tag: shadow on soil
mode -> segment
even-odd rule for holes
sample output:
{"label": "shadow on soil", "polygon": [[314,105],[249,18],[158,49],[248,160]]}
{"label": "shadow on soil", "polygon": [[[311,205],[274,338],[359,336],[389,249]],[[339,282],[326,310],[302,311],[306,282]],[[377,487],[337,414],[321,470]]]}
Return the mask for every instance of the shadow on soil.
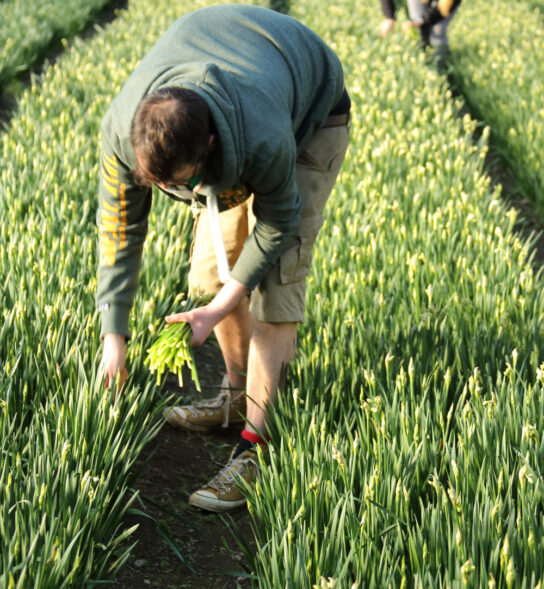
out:
{"label": "shadow on soil", "polygon": [[[211,479],[226,461],[239,436],[239,429],[220,430],[207,434],[176,429],[166,424],[140,457],[135,467],[136,477],[131,487],[140,494],[132,506],[146,515],[132,515],[125,520],[125,528],[138,524],[138,528],[128,539],[128,544],[137,542],[126,563],[116,576],[113,586],[118,589],[172,588],[201,589],[229,589],[250,587],[250,581],[244,577],[244,559],[232,534],[242,534],[250,545],[253,537],[249,514],[245,508],[233,513],[231,522],[218,515],[198,510],[188,505],[187,500],[190,494]],[[204,396],[214,396],[223,374],[217,368],[223,364],[219,350],[213,341],[194,351]],[[168,388],[180,396],[179,402],[187,403],[198,396],[186,378],[186,389],[181,390],[174,386]]]}

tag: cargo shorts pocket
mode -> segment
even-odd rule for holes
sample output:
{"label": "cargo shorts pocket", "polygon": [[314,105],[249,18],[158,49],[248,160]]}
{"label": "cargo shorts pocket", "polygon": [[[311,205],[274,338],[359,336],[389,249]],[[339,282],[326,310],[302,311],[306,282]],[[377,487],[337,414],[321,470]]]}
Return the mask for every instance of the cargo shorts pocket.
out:
{"label": "cargo shorts pocket", "polygon": [[298,157],[296,165],[297,183],[302,202],[301,220],[295,236],[289,245],[279,258],[279,284],[288,284],[303,281],[311,273],[312,253],[314,243],[324,221],[323,212],[327,201],[334,185],[338,172],[341,167],[349,138],[349,129],[345,127],[319,129]]}
{"label": "cargo shorts pocket", "polygon": [[306,252],[309,248],[310,260],[311,262],[311,243],[308,247],[308,242],[299,236],[293,237],[293,242],[282,254],[279,259],[279,280],[280,284],[290,284],[304,280],[310,273],[310,264],[305,262],[306,258],[309,257]]}
{"label": "cargo shorts pocket", "polygon": [[293,238],[291,243],[282,254],[279,259],[279,280],[281,284],[288,284],[303,281],[311,273],[312,251],[315,240],[323,222],[323,215],[321,213],[308,216],[302,218],[297,233]]}
{"label": "cargo shorts pocket", "polygon": [[336,134],[342,129],[345,134],[345,128],[334,128],[332,133],[330,133],[331,129],[319,129],[310,141],[301,152],[296,162],[321,173],[327,174],[332,171],[336,172],[341,165],[344,158],[344,152],[336,145],[327,139],[329,135]]}

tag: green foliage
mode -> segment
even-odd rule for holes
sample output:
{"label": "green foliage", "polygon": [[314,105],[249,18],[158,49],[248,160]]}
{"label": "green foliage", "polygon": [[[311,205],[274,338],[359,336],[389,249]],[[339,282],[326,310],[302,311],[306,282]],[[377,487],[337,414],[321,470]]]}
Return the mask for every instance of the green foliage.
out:
{"label": "green foliage", "polygon": [[526,0],[527,3],[529,7],[535,8],[541,11],[541,16],[544,16],[544,0]]}
{"label": "green foliage", "polygon": [[543,525],[542,432],[543,420],[542,309],[543,281],[531,266],[530,245],[515,233],[516,213],[507,211],[483,170],[489,128],[475,145],[476,122],[458,115],[462,107],[413,41],[397,31],[384,42],[379,37],[380,11],[355,1],[336,4],[323,11],[318,3],[308,0],[298,3],[295,15],[328,39],[342,59],[353,106],[351,149],[330,203],[315,252],[307,296],[308,322],[300,331],[299,351],[286,393],[280,398],[273,420],[274,446],[261,481],[249,497],[259,551],[251,560],[258,588],[519,586],[533,588],[544,575],[544,566],[538,556],[544,545]]}
{"label": "green foliage", "polygon": [[463,4],[452,25],[450,71],[453,80],[476,116],[491,127],[493,146],[500,156],[502,165],[512,174],[521,193],[535,204],[540,214],[544,215],[544,168],[541,155],[544,149],[544,63],[541,57],[544,51],[544,37],[542,33],[542,13],[531,9],[529,3],[503,0],[494,3],[492,27],[490,25],[488,4],[480,0]]}
{"label": "green foliage", "polygon": [[[271,417],[275,443],[261,480],[248,497],[258,551],[248,554],[256,586],[279,588],[419,586],[440,587],[536,587],[544,576],[543,550],[544,370],[542,355],[543,281],[533,268],[529,244],[516,234],[516,214],[506,210],[483,170],[489,129],[482,127],[478,143],[472,140],[477,126],[468,116],[459,117],[462,107],[413,42],[397,30],[383,42],[379,36],[380,6],[348,0],[328,6],[314,0],[299,0],[294,14],[328,40],[342,60],[353,105],[351,149],[330,202],[316,248],[307,296],[308,322],[300,331],[299,351],[287,387]],[[0,352],[3,362],[0,378],[0,585],[7,587],[69,587],[104,580],[123,564],[128,548],[122,522],[129,504],[130,467],[158,427],[162,405],[145,364],[146,354],[165,314],[178,309],[175,293],[185,291],[191,219],[187,210],[155,194],[129,349],[131,376],[120,395],[104,390],[96,370],[100,347],[94,301],[96,282],[96,204],[100,118],[138,61],[177,15],[202,5],[136,1],[116,21],[86,43],[79,40],[24,93],[0,143]],[[472,92],[487,85],[468,81],[482,70],[512,75],[498,52],[488,52],[496,31],[482,26],[475,33],[484,53],[453,57]],[[519,85],[502,86],[502,94],[539,86],[520,65],[525,61],[537,68],[533,41],[523,38],[514,51],[502,51],[520,67]],[[453,52],[472,38],[460,15],[483,14],[465,2],[451,35]],[[530,177],[534,168],[526,143],[504,143],[508,154]],[[529,95],[525,94],[509,127],[530,129],[528,122]],[[502,118],[491,119],[492,104],[481,102],[483,117],[498,135]],[[516,17],[527,30],[533,25],[523,9]],[[535,130],[532,151],[541,160],[542,148]]]}
{"label": "green foliage", "polygon": [[132,464],[161,425],[160,414],[164,401],[156,392],[155,380],[143,363],[152,338],[167,313],[175,311],[175,294],[187,290],[186,275],[192,218],[189,210],[156,193],[150,218],[139,292],[131,321],[133,333],[129,348],[130,379],[113,400],[113,392],[104,389],[97,367],[100,354],[98,315],[95,309],[97,250],[96,218],[101,117],[139,60],[174,19],[203,2],[183,6],[170,2],[135,2],[113,23],[88,40],[75,39],[67,51],[20,95],[14,115],[0,138],[0,332],[0,436],[2,451],[0,474],[0,587],[79,587],[111,577],[123,562],[131,545],[123,541],[132,532],[121,524],[130,506],[129,486]]}
{"label": "green foliage", "polygon": [[39,3],[35,0],[3,0],[0,7],[2,14],[0,25],[0,88],[6,85],[14,76],[29,69],[47,55],[50,50],[60,44],[61,39],[72,37],[83,30],[102,9],[112,3],[112,0],[43,0]]}
{"label": "green foliage", "polygon": [[290,0],[269,0],[269,6],[271,9],[281,13],[289,14],[291,5]]}

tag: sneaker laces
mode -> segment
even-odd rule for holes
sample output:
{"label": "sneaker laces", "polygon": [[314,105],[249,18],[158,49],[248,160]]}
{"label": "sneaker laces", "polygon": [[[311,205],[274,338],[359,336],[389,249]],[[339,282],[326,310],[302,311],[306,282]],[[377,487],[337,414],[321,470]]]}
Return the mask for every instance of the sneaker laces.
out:
{"label": "sneaker laces", "polygon": [[207,484],[207,487],[220,491],[228,491],[231,486],[237,482],[236,477],[242,478],[240,472],[247,463],[251,462],[255,463],[255,457],[253,452],[246,451],[237,457],[230,459],[223,469]]}
{"label": "sneaker laces", "polygon": [[217,397],[196,402],[191,405],[192,408],[198,410],[219,409],[223,408],[223,418],[222,427],[227,429],[229,422],[231,404],[239,398],[233,399],[229,391],[223,391],[216,396]]}

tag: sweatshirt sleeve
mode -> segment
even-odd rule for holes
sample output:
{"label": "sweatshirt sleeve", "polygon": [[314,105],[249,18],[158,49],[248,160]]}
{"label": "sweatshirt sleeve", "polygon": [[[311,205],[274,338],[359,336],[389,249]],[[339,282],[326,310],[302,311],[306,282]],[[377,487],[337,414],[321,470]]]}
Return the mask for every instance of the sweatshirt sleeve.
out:
{"label": "sweatshirt sleeve", "polygon": [[296,182],[296,149],[294,137],[286,135],[280,148],[273,157],[267,159],[265,166],[262,160],[253,167],[259,170],[259,174],[247,177],[254,194],[253,210],[257,220],[253,231],[244,244],[242,251],[232,271],[232,277],[251,290],[258,285],[287,246],[292,240],[300,221],[301,201]]}
{"label": "sweatshirt sleeve", "polygon": [[144,242],[147,232],[147,219],[151,204],[151,190],[141,188],[134,183],[132,173],[121,160],[114,145],[103,135],[100,164],[99,205],[97,217],[99,244],[98,286],[96,299],[97,307],[101,314],[101,335],[108,333],[115,333],[130,337],[129,324],[129,316],[137,288]]}
{"label": "sweatshirt sleeve", "polygon": [[385,17],[386,18],[390,19],[394,19],[395,17],[395,5],[394,0],[381,0],[381,4],[382,12]]}

